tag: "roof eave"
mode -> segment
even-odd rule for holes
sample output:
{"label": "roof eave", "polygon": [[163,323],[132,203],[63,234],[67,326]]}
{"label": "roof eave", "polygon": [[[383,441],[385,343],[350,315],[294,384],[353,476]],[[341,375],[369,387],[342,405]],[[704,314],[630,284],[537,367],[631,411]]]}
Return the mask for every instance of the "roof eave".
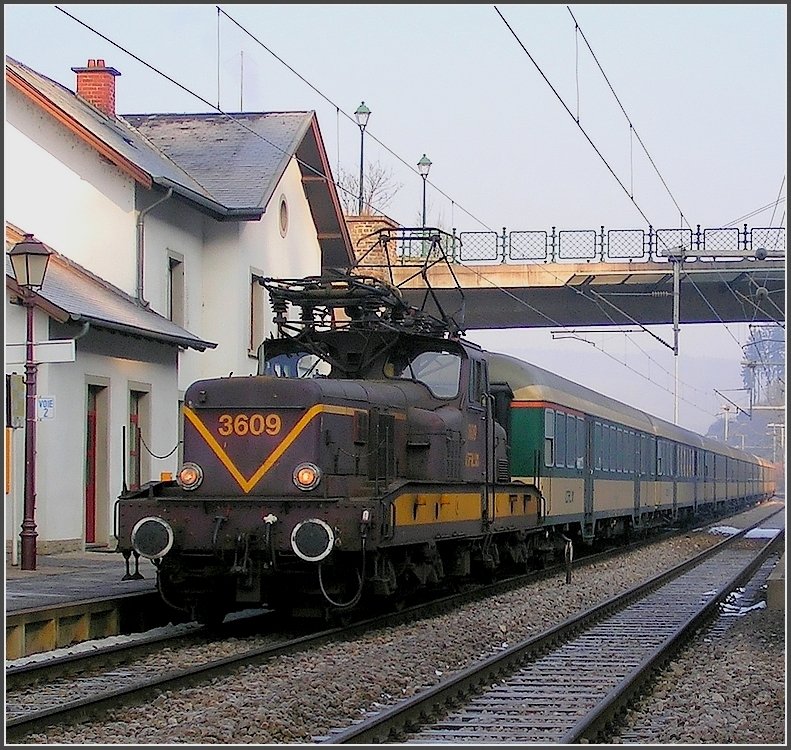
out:
{"label": "roof eave", "polygon": [[[320,132],[317,118],[314,112],[307,124],[297,147],[297,152],[310,136],[319,161],[318,170],[299,162],[303,182],[317,229],[322,252],[322,268],[348,268],[354,265],[355,257],[348,229],[334,183],[330,176],[331,170]],[[334,219],[331,226],[324,225],[320,226],[310,199],[311,190],[308,185],[319,184],[325,197],[329,201]],[[338,242],[342,247],[338,251]]]}
{"label": "roof eave", "polygon": [[[93,316],[71,312],[57,305],[41,295],[34,292],[32,297],[34,306],[39,308],[59,323],[66,323],[70,322],[81,323],[89,322],[91,325],[125,334],[200,351],[216,348],[217,344],[196,338],[192,338],[157,332]],[[19,297],[25,296],[22,290],[13,277],[6,275],[6,286],[11,293]]]}
{"label": "roof eave", "polygon": [[215,218],[222,221],[256,221],[261,219],[265,209],[258,207],[244,207],[230,208],[208,198],[166,177],[153,177],[155,183],[167,188],[171,188],[178,194],[190,201],[206,209]]}
{"label": "roof eave", "polygon": [[88,144],[134,180],[147,188],[151,188],[153,183],[152,176],[130,161],[65,112],[11,68],[6,66],[6,81],[12,86],[52,116],[59,122]]}
{"label": "roof eave", "polygon": [[69,316],[75,322],[88,322],[97,327],[112,331],[181,347],[194,349],[200,351],[216,348],[217,344],[202,340],[155,332],[145,329],[99,318],[80,314]]}

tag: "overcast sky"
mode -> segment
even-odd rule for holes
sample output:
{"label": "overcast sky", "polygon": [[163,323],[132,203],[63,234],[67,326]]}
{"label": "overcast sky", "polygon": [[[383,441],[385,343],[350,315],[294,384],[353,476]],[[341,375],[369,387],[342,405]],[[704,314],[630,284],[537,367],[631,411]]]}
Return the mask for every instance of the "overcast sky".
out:
{"label": "overcast sky", "polygon": [[[340,170],[358,173],[361,135],[352,114],[363,99],[372,112],[365,134],[365,161],[386,171],[397,191],[391,202],[377,207],[407,227],[421,223],[422,180],[414,167],[424,152],[433,161],[427,184],[428,223],[459,231],[648,228],[751,226],[786,226],[787,8],[782,4],[629,5],[565,4],[222,5],[222,15],[213,4],[157,5],[61,5],[91,30],[51,5],[4,5],[5,52],[73,90],[76,67],[98,57],[117,70],[117,112],[122,113],[230,111],[315,110],[336,179]],[[672,351],[645,333],[596,333],[580,339],[554,337],[548,330],[471,332],[469,337],[490,348],[514,354],[671,421],[674,409],[674,364]],[[679,425],[704,432],[726,403],[714,388],[745,406],[740,364],[749,329],[747,324],[681,326],[679,366]],[[658,327],[654,332],[672,344],[672,330]]]}

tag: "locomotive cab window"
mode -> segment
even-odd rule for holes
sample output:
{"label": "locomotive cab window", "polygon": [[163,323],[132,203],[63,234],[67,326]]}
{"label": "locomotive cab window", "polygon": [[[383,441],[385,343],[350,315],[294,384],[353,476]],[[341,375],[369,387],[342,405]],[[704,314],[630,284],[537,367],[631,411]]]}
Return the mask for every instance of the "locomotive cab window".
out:
{"label": "locomotive cab window", "polygon": [[326,377],[330,374],[331,368],[330,363],[314,354],[306,352],[289,352],[267,357],[264,363],[263,374],[277,377],[296,378]]}
{"label": "locomotive cab window", "polygon": [[392,355],[385,365],[384,370],[386,376],[398,379],[409,379],[424,383],[435,396],[442,398],[450,398],[458,396],[461,367],[461,358],[459,354],[453,351],[443,350],[420,350],[407,353],[400,351]]}

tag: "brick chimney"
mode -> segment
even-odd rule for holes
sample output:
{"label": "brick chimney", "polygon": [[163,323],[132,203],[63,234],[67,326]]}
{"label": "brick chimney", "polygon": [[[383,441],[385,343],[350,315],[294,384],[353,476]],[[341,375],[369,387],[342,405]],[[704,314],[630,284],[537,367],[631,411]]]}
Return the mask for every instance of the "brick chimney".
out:
{"label": "brick chimney", "polygon": [[70,69],[77,74],[77,95],[96,107],[110,117],[115,117],[115,77],[121,73],[113,68],[106,66],[104,59],[89,59],[86,67],[74,67]]}

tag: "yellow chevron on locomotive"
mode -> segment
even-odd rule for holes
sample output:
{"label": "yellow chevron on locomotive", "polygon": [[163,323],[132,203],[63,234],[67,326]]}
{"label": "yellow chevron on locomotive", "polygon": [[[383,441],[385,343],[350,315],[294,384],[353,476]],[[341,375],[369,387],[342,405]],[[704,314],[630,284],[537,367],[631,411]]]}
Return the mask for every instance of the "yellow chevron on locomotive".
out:
{"label": "yellow chevron on locomotive", "polygon": [[245,478],[223,448],[217,441],[195,411],[186,406],[182,407],[184,414],[245,493],[248,494],[272,467],[315,417],[323,413],[345,416],[352,416],[357,412],[362,410],[345,407],[318,404],[308,409],[305,413],[274,449],[249,479]]}

